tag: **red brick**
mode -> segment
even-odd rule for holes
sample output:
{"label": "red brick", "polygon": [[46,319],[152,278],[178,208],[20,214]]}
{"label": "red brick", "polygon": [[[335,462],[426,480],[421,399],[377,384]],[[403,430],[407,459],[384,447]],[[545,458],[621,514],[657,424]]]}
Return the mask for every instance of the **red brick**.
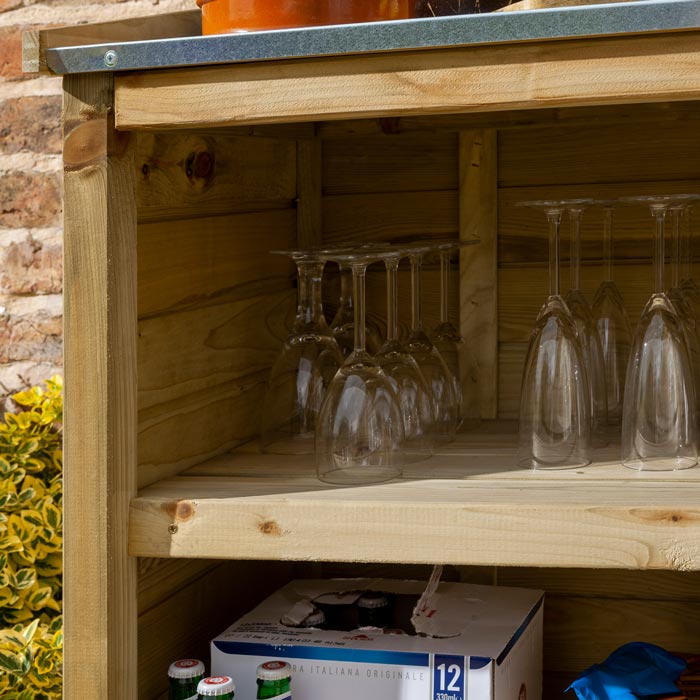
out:
{"label": "red brick", "polygon": [[61,190],[60,175],[56,173],[31,173],[10,172],[0,175],[0,228],[25,228],[54,226],[58,223],[61,206]]}
{"label": "red brick", "polygon": [[59,293],[62,291],[62,246],[57,243],[49,243],[45,244],[30,237],[19,243],[13,243],[3,251],[2,260],[2,269],[0,273],[0,290],[6,294],[19,295]]}
{"label": "red brick", "polygon": [[23,151],[31,151],[39,153],[61,153],[61,96],[33,96],[10,99],[0,103],[0,153],[8,154]]}
{"label": "red brick", "polygon": [[24,361],[59,363],[62,352],[62,318],[38,314],[34,314],[28,317],[23,316],[17,317],[6,315],[0,318],[0,363]]}
{"label": "red brick", "polygon": [[22,77],[22,68],[21,49],[22,41],[21,36],[23,27],[17,26],[0,27],[0,77],[13,79]]}

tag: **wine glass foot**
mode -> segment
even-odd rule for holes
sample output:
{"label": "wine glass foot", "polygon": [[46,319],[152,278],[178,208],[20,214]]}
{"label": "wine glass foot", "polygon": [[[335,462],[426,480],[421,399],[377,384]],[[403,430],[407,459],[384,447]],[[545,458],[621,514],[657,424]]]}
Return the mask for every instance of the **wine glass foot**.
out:
{"label": "wine glass foot", "polygon": [[629,469],[639,471],[651,471],[664,472],[685,470],[698,466],[698,459],[695,457],[674,457],[672,458],[639,458],[624,460],[623,465]]}

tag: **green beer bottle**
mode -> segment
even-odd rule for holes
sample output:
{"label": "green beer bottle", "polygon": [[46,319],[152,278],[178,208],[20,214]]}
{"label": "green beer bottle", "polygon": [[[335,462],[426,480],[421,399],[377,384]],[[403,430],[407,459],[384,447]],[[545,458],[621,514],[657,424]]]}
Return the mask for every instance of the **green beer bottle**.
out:
{"label": "green beer bottle", "polygon": [[170,683],[169,696],[169,700],[196,700],[198,696],[197,691],[198,684],[205,674],[205,669],[204,665],[201,661],[194,659],[182,659],[171,664],[168,671]]}
{"label": "green beer bottle", "polygon": [[258,666],[257,673],[257,700],[291,700],[291,668],[290,664],[282,661],[269,661]]}
{"label": "green beer bottle", "polygon": [[235,685],[233,679],[228,676],[213,676],[201,680],[197,686],[199,700],[214,697],[218,700],[233,700],[235,693]]}

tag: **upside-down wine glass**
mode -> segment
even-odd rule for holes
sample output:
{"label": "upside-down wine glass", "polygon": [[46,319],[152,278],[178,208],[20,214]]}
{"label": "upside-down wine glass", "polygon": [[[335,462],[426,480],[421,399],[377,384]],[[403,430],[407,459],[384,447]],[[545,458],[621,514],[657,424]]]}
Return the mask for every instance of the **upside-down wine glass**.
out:
{"label": "upside-down wine glass", "polygon": [[615,201],[597,201],[593,203],[603,208],[604,219],[603,242],[604,278],[595,294],[593,305],[593,314],[601,344],[605,371],[605,380],[607,396],[608,425],[619,426],[621,422],[625,380],[632,339],[632,333],[627,312],[625,308],[622,296],[614,280],[613,255],[613,229],[615,209]]}
{"label": "upside-down wine glass", "polygon": [[316,462],[318,477],[324,481],[340,484],[366,484],[383,482],[401,476],[404,459],[403,448],[405,437],[399,400],[390,382],[379,365],[366,350],[365,299],[366,266],[381,259],[376,253],[368,252],[355,253],[326,251],[322,255],[324,260],[347,264],[352,269],[354,293],[354,350],[342,365],[331,382],[320,410],[316,425]]}
{"label": "upside-down wine glass", "polygon": [[435,248],[440,254],[441,273],[440,321],[433,331],[432,340],[453,375],[455,391],[459,413],[459,427],[469,430],[480,426],[479,373],[475,356],[450,319],[449,301],[450,297],[450,277],[452,252],[459,251],[463,244],[454,241],[435,244]]}
{"label": "upside-down wine glass", "polygon": [[519,202],[518,206],[527,206],[544,212],[549,223],[549,296],[541,308],[531,335],[523,376],[521,394],[518,463],[522,468],[543,469],[559,469],[583,467],[590,463],[591,422],[590,413],[590,391],[583,355],[574,320],[560,292],[559,273],[559,243],[561,219],[565,209],[558,201]]}
{"label": "upside-down wine glass", "polygon": [[623,197],[625,203],[649,205],[654,223],[654,291],[643,312],[634,338],[625,387],[622,428],[622,462],[631,469],[664,471],[690,468],[697,464],[695,393],[691,362],[681,321],[674,306],[665,291],[664,280],[664,248],[665,222],[668,208],[678,201],[672,196]]}
{"label": "upside-down wine glass", "polygon": [[424,377],[415,360],[399,340],[398,327],[398,270],[403,253],[399,250],[389,250],[382,255],[386,269],[387,285],[387,338],[375,359],[391,383],[400,401],[400,406],[403,417],[405,438],[404,451],[407,462],[420,461],[431,456],[433,440],[433,408],[432,399]]}
{"label": "upside-down wine glass", "polygon": [[685,225],[682,231],[681,264],[681,288],[685,298],[697,320],[700,322],[700,288],[693,278],[692,271],[693,249],[692,251],[693,238],[692,215],[692,206],[688,206],[685,212]]}
{"label": "upside-down wine glass", "polygon": [[[668,295],[677,313],[684,331],[694,380],[696,402],[700,402],[700,323],[694,312],[692,305],[693,298],[691,294],[684,293],[680,278],[682,240],[681,239],[681,227],[684,214],[700,197],[695,195],[688,195],[682,198],[676,196],[670,207],[672,223],[673,245],[671,263],[671,285],[668,291]],[[700,407],[696,405],[696,413]]]}
{"label": "upside-down wine glass", "polygon": [[322,276],[325,262],[313,253],[302,251],[282,251],[274,253],[290,256],[296,263],[298,274],[298,300],[296,316],[291,331],[270,373],[263,409],[261,439],[263,451],[284,454],[312,454],[314,450],[314,433],[319,411],[328,387],[343,360],[339,347],[331,334],[323,314],[321,295]]}
{"label": "upside-down wine glass", "polygon": [[434,436],[437,442],[446,443],[454,440],[458,424],[459,410],[452,374],[439,352],[426,333],[423,325],[422,302],[422,265],[424,256],[432,250],[431,244],[405,246],[404,251],[410,260],[411,270],[412,328],[405,347],[416,361],[425,379],[433,400]]}
{"label": "upside-down wine glass", "polygon": [[607,425],[608,421],[607,406],[607,393],[605,381],[605,367],[600,339],[591,307],[582,290],[580,279],[581,223],[583,212],[593,200],[576,199],[560,201],[569,214],[570,230],[570,289],[566,296],[565,300],[575,324],[583,352],[585,366],[591,392],[591,438],[593,447],[607,445]]}

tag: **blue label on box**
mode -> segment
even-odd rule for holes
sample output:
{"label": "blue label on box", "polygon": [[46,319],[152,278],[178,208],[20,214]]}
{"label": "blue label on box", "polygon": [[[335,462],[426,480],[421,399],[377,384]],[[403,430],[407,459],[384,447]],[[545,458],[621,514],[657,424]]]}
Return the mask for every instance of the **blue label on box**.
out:
{"label": "blue label on box", "polygon": [[466,700],[466,678],[465,657],[450,655],[435,655],[433,659],[433,700]]}

